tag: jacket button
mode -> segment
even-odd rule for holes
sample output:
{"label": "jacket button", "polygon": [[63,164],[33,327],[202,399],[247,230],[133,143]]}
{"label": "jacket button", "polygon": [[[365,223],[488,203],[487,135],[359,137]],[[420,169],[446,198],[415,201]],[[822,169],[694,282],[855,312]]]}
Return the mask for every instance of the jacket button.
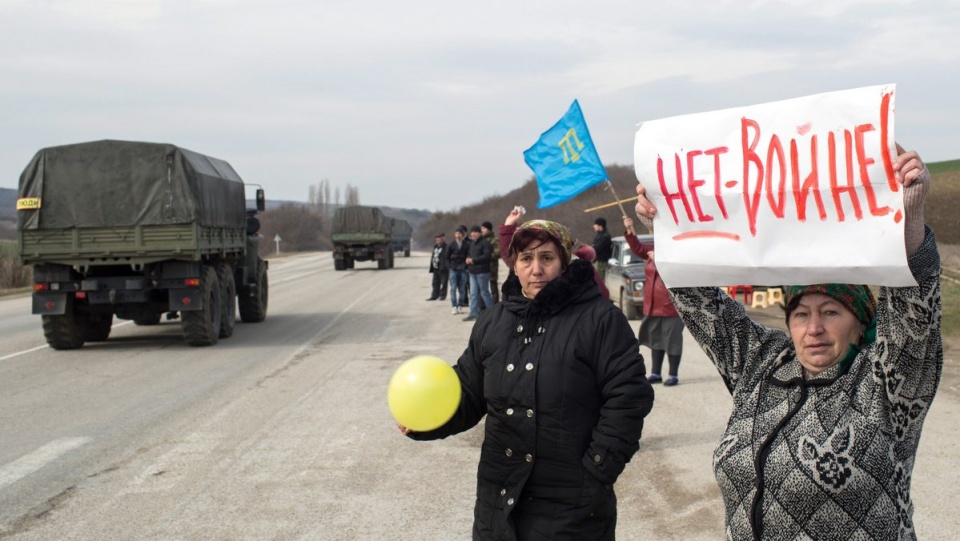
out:
{"label": "jacket button", "polygon": [[534,366],[533,363],[528,363],[525,365],[525,369],[528,371],[529,371],[533,370]]}
{"label": "jacket button", "polygon": [[529,463],[533,461],[533,457],[531,454],[527,454],[526,456],[525,454],[525,461]]}
{"label": "jacket button", "polygon": [[506,411],[506,413],[508,416],[513,415],[514,411],[513,408],[508,408]]}
{"label": "jacket button", "polygon": [[532,409],[528,409],[526,413],[526,414],[528,418],[532,418],[534,416],[534,412]]}
{"label": "jacket button", "polygon": [[517,333],[522,333],[523,329],[523,327],[522,325],[518,325],[517,329]]}
{"label": "jacket button", "polygon": [[505,495],[507,491],[505,490],[507,489],[501,489],[500,494],[501,496]]}
{"label": "jacket button", "polygon": [[506,456],[508,457],[512,457],[513,453],[512,449],[507,448],[505,452]]}
{"label": "jacket button", "polygon": [[598,454],[594,456],[594,462],[599,464],[602,460],[602,459],[601,455]]}
{"label": "jacket button", "polygon": [[506,370],[511,373],[514,369],[514,365],[511,363],[506,366]]}
{"label": "jacket button", "polygon": [[514,500],[513,498],[509,498],[507,501],[507,505],[510,506],[512,506],[514,504]]}

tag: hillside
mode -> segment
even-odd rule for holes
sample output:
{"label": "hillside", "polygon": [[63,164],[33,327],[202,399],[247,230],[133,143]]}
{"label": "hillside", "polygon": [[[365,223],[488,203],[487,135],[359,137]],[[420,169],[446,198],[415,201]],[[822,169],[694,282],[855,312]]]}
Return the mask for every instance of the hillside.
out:
{"label": "hillside", "polygon": [[[488,220],[495,224],[501,223],[515,205],[522,205],[528,210],[525,219],[550,219],[568,226],[574,236],[584,243],[591,243],[594,234],[592,227],[594,219],[599,216],[606,217],[610,231],[618,234],[622,231],[621,214],[616,206],[588,213],[583,210],[615,201],[614,197],[600,185],[591,188],[570,201],[545,210],[537,210],[538,193],[535,180],[532,176],[523,186],[505,195],[492,196],[477,204],[463,207],[457,211],[436,213],[413,233],[418,246],[430,246],[435,233],[442,232],[449,234],[460,224],[468,226]],[[927,198],[925,213],[927,221],[936,232],[939,244],[960,245],[960,177],[960,160],[927,164],[933,179],[930,193]],[[614,165],[605,168],[619,198],[623,199],[634,196],[637,182],[632,166]],[[625,210],[633,217],[633,202],[623,204]]]}

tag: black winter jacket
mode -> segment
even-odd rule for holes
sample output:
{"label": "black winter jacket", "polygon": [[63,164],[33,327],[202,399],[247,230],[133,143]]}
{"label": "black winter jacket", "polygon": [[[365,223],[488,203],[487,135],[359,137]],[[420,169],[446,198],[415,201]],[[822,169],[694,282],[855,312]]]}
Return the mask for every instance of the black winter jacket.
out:
{"label": "black winter jacket", "polygon": [[616,498],[612,486],[639,446],[644,417],[650,412],[654,399],[634,334],[624,315],[600,295],[590,263],[576,259],[561,276],[550,283],[531,301],[522,296],[518,276],[511,274],[503,286],[504,301],[483,311],[474,327],[467,347],[455,367],[462,386],[461,402],[452,419],[434,431],[409,434],[412,439],[425,440],[443,438],[472,428],[487,415],[480,458],[473,538],[482,540],[613,539],[616,520]]}
{"label": "black winter jacket", "polygon": [[465,260],[467,256],[467,252],[470,243],[468,238],[464,238],[458,246],[455,240],[448,244],[447,255],[448,268],[452,270],[464,271],[466,268]]}
{"label": "black winter jacket", "polygon": [[592,244],[596,254],[595,261],[606,263],[612,256],[612,237],[606,229],[603,229],[596,233],[594,240]]}
{"label": "black winter jacket", "polygon": [[471,263],[467,267],[468,271],[472,274],[491,273],[492,245],[485,237],[480,237],[475,240],[471,239],[469,244],[467,257],[471,259]]}

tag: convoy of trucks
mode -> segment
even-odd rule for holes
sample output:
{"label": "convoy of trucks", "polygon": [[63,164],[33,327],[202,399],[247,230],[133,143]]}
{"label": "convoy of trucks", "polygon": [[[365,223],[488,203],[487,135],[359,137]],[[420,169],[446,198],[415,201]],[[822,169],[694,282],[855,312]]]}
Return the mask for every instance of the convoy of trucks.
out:
{"label": "convoy of trucks", "polygon": [[238,307],[241,321],[251,324],[265,320],[268,301],[268,263],[259,257],[259,223],[254,215],[266,208],[263,188],[256,189],[256,209],[246,209],[245,184],[229,163],[169,144],[106,140],[40,149],[21,175],[17,205],[19,254],[21,263],[33,265],[33,314],[41,314],[44,337],[53,349],[73,349],[108,338],[114,318],[132,320],[138,325],[156,325],[165,313],[168,319],[179,319],[185,341],[192,346],[208,346],[233,335]]}
{"label": "convoy of trucks", "polygon": [[354,268],[355,261],[376,261],[379,269],[394,268],[394,251],[403,251],[405,256],[409,256],[411,228],[407,221],[386,217],[378,207],[354,205],[337,208],[332,219],[331,236],[333,250],[334,268],[338,271]]}
{"label": "convoy of trucks", "polygon": [[411,249],[412,227],[408,221],[397,218],[390,218],[391,222],[391,237],[392,247],[394,252],[402,252],[404,257],[409,257]]}

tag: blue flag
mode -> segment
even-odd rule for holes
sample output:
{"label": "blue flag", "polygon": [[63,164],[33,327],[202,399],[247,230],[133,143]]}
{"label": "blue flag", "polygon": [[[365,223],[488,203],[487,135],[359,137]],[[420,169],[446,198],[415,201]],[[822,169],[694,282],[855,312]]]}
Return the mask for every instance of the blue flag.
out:
{"label": "blue flag", "polygon": [[547,208],[569,200],[585,190],[607,179],[606,173],[593,143],[579,105],[575,99],[566,114],[553,126],[542,134],[538,141],[523,153],[525,161],[535,174],[540,198],[538,208]]}

